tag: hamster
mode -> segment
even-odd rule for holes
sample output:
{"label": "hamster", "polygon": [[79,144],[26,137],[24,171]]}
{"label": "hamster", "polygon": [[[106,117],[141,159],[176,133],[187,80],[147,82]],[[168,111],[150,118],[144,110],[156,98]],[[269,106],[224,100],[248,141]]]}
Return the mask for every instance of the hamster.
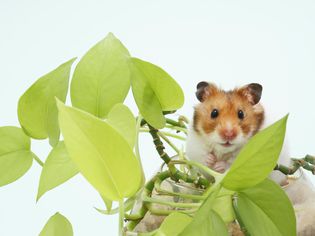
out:
{"label": "hamster", "polygon": [[[186,154],[189,159],[199,162],[218,172],[223,173],[228,169],[235,159],[240,150],[254,134],[264,127],[265,113],[263,106],[259,103],[262,95],[262,86],[255,83],[249,84],[231,91],[226,91],[219,89],[216,85],[206,82],[200,82],[197,86],[196,96],[200,103],[195,106],[193,121],[190,125],[186,145]],[[294,207],[296,213],[297,227],[297,235],[315,235],[315,188],[309,178],[301,170],[300,175],[297,179],[287,179],[287,177],[278,171],[273,171],[269,177],[283,187]],[[289,166],[290,162],[288,146],[286,139],[278,161],[281,164]]]}
{"label": "hamster", "polygon": [[265,114],[263,106],[259,103],[262,93],[262,86],[256,83],[252,83],[230,91],[223,91],[214,84],[202,81],[197,86],[196,97],[200,102],[194,109],[193,121],[189,128],[186,146],[186,154],[189,159],[199,162],[218,172],[223,173],[230,167],[240,150],[247,142],[261,127],[263,123]]}

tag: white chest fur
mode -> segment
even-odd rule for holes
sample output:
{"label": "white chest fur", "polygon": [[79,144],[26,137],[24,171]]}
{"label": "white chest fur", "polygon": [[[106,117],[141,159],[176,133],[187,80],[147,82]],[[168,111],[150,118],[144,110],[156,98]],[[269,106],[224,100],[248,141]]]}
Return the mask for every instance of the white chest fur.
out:
{"label": "white chest fur", "polygon": [[228,164],[231,165],[235,159],[235,158],[239,152],[240,148],[227,148],[216,144],[210,140],[206,138],[205,139],[203,134],[198,133],[194,130],[192,126],[190,126],[189,129],[186,145],[186,154],[189,159],[203,164],[205,165],[206,164],[206,160],[209,153],[213,153],[216,157],[218,160],[222,160],[227,161]]}

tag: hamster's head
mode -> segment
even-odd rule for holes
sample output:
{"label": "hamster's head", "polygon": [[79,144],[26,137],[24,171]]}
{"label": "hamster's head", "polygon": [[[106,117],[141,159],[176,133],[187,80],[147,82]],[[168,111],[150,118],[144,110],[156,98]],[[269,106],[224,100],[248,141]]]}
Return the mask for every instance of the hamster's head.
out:
{"label": "hamster's head", "polygon": [[264,109],[259,103],[262,92],[262,85],[255,83],[249,84],[239,88],[229,91],[220,90],[216,85],[206,82],[200,82],[197,86],[197,90],[196,95],[200,103],[195,107],[193,123],[193,127],[196,132],[203,137],[206,142],[215,149],[222,153],[232,152],[239,149],[258,131],[262,124],[264,119]]}

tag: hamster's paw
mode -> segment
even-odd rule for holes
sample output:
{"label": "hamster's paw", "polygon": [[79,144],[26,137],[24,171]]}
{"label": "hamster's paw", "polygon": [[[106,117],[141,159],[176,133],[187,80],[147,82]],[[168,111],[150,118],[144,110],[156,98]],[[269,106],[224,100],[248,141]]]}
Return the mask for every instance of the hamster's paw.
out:
{"label": "hamster's paw", "polygon": [[217,162],[217,158],[216,157],[213,153],[209,153],[205,162],[206,166],[207,166],[212,169],[216,162]]}
{"label": "hamster's paw", "polygon": [[218,161],[213,165],[212,169],[217,172],[222,173],[224,173],[227,168],[227,162],[225,161]]}

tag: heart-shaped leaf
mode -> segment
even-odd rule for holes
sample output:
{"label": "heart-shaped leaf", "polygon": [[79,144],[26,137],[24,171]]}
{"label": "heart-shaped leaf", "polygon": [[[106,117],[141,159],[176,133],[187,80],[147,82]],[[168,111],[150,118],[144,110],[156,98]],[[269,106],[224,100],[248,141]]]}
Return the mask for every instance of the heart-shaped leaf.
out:
{"label": "heart-shaped leaf", "polygon": [[71,84],[71,99],[73,106],[86,111],[100,118],[104,118],[113,106],[117,103],[123,102],[130,88],[130,74],[128,64],[129,56],[129,52],[117,38],[113,34],[109,33],[106,38],[102,40],[93,47],[85,54],[76,67]]}
{"label": "heart-shaped leaf", "polygon": [[261,131],[254,136],[250,140],[243,148],[240,152],[235,161],[226,175],[222,182],[223,186],[228,189],[235,190],[240,190],[248,188],[254,186],[264,180],[270,173],[275,167],[281,151],[285,135],[286,128],[286,124],[288,116],[286,116],[267,128]]}
{"label": "heart-shaped leaf", "polygon": [[128,107],[122,104],[116,104],[111,110],[108,114],[107,121],[110,125],[111,125],[125,138],[132,148],[133,148],[135,143],[136,137],[136,122],[135,118],[132,113]]}
{"label": "heart-shaped leaf", "polygon": [[18,103],[18,116],[21,127],[24,129],[26,134],[35,139],[45,139],[49,136],[49,141],[52,146],[54,146],[58,143],[60,132],[57,117],[57,108],[55,102],[55,97],[65,102],[68,89],[68,85],[71,66],[76,59],[75,57],[39,79],[23,94]]}
{"label": "heart-shaped leaf", "polygon": [[73,231],[71,223],[69,222],[67,218],[66,218],[62,215],[59,213],[57,213],[51,217],[46,224],[40,233],[39,236],[73,236]]}
{"label": "heart-shaped leaf", "polygon": [[165,124],[165,119],[162,112],[175,110],[181,108],[184,102],[184,95],[182,90],[175,80],[162,69],[159,67],[148,62],[135,58],[131,58],[130,63],[131,79],[133,95],[141,114],[148,123],[156,128],[163,128]]}
{"label": "heart-shaped leaf", "polygon": [[55,148],[51,151],[46,160],[41,173],[38,191],[37,198],[37,202],[41,196],[48,191],[60,185],[68,180],[78,173],[78,169],[70,158],[65,147],[64,142],[59,142]]}
{"label": "heart-shaped leaf", "polygon": [[286,194],[277,184],[270,180],[267,179],[254,187],[244,190],[237,194],[236,207],[242,221],[250,235],[254,236],[258,236],[262,235],[267,236],[296,236],[296,223],[294,210],[291,203]]}
{"label": "heart-shaped leaf", "polygon": [[142,174],[140,165],[127,141],[109,124],[102,120],[78,109],[69,107],[58,101],[59,119],[60,126],[64,137],[67,150],[71,158],[75,163],[81,173],[95,188],[102,196],[109,200],[119,200],[133,195],[140,187],[142,178]]}
{"label": "heart-shaped leaf", "polygon": [[32,164],[33,158],[36,155],[32,153],[30,149],[31,145],[30,138],[24,134],[21,128],[9,126],[0,127],[0,186],[6,185],[15,181],[24,175],[28,171]]}
{"label": "heart-shaped leaf", "polygon": [[192,218],[187,215],[180,213],[175,212],[166,217],[157,231],[154,235],[155,236],[176,236],[181,232],[182,232],[185,227],[192,221]]}

